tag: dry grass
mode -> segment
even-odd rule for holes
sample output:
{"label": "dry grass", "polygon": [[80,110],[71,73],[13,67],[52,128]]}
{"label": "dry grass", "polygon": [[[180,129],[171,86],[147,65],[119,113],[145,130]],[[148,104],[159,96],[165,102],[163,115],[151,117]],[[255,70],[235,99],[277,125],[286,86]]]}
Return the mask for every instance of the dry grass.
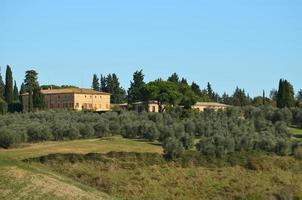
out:
{"label": "dry grass", "polygon": [[0,172],[2,179],[0,182],[1,191],[0,195],[0,199],[30,199],[63,199],[67,200],[80,199],[86,200],[93,199],[106,199],[102,196],[97,194],[97,193],[85,191],[77,186],[67,183],[61,180],[45,174],[39,173],[35,173],[31,171],[14,166],[12,167],[5,167],[0,169]]}
{"label": "dry grass", "polygon": [[26,158],[36,157],[53,153],[84,153],[97,152],[104,153],[112,151],[139,152],[153,152],[162,153],[162,148],[142,141],[136,141],[124,139],[120,137],[110,137],[112,138],[100,139],[93,139],[69,141],[40,143],[27,145],[21,148],[17,148],[6,150],[0,148],[0,199],[84,199],[111,199],[106,195],[88,186],[79,183],[66,177],[53,172],[50,170],[40,165],[30,165],[21,161]]}
{"label": "dry grass", "polygon": [[0,156],[3,155],[8,156],[11,158],[22,160],[22,159],[41,156],[56,153],[89,153],[93,152],[98,153],[106,153],[112,151],[137,152],[147,152],[162,153],[163,151],[161,146],[154,145],[143,141],[136,141],[122,138],[122,137],[117,136],[113,137],[101,139],[92,139],[80,140],[68,141],[52,142],[48,142],[33,144],[28,145],[22,148],[18,148],[6,150],[4,149],[0,149]]}

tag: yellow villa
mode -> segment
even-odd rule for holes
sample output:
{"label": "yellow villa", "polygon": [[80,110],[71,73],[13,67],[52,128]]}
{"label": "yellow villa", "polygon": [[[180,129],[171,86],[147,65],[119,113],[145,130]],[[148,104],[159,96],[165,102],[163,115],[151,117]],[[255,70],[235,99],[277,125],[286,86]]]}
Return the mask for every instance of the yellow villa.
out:
{"label": "yellow villa", "polygon": [[[64,89],[51,89],[41,90],[41,92],[44,96],[46,108],[51,109],[72,109],[80,111],[81,110],[104,111],[110,111],[110,94],[108,93],[96,91],[92,89],[74,88],[66,88]],[[23,106],[23,111],[28,111],[28,93],[22,94]]]}
{"label": "yellow villa", "polygon": [[202,112],[203,111],[206,109],[211,109],[216,111],[221,110],[223,110],[227,108],[227,107],[231,107],[229,105],[213,102],[197,102],[196,104],[192,106],[192,109]]}

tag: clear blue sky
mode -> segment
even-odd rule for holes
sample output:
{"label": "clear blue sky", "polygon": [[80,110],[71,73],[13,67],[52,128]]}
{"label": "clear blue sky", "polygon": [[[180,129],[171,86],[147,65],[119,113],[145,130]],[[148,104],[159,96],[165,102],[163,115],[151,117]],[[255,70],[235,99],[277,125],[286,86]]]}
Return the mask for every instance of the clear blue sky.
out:
{"label": "clear blue sky", "polygon": [[147,1],[137,0],[47,0],[0,0],[0,64],[3,74],[6,64],[10,64],[13,70],[14,76],[19,84],[23,79],[25,70],[36,69],[39,73],[40,84],[71,84],[83,87],[91,87],[92,73],[105,74],[114,72],[119,76],[122,86],[128,88],[133,71],[143,68],[147,82],[160,77],[165,78],[174,72],[205,87],[209,80],[212,84],[214,89],[220,93],[226,92],[231,93],[237,85],[249,92],[251,96],[262,94],[262,88],[268,92],[277,86],[279,78],[286,78],[292,82],[296,91],[302,87],[302,0],[296,0],[151,0]]}

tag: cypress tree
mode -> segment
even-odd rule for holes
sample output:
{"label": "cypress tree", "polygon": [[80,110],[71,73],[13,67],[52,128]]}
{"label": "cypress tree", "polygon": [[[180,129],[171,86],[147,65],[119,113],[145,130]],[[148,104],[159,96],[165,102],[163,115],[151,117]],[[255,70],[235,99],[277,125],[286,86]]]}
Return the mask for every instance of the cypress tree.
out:
{"label": "cypress tree", "polygon": [[92,88],[97,91],[101,90],[100,89],[99,79],[95,73],[93,76],[92,84]]}
{"label": "cypress tree", "polygon": [[178,83],[179,81],[179,75],[178,77],[177,73],[174,73],[166,80],[171,82]]}
{"label": "cypress tree", "polygon": [[295,99],[294,98],[294,90],[292,85],[286,80],[280,79],[279,83],[279,87],[277,95],[277,107],[279,108],[290,107],[294,106]]}
{"label": "cypress tree", "polygon": [[284,83],[283,79],[280,79],[279,82],[279,86],[277,94],[277,107],[279,108],[283,108],[285,107],[284,98]]}
{"label": "cypress tree", "polygon": [[12,103],[14,98],[13,93],[13,80],[12,73],[11,69],[9,65],[8,64],[6,69],[5,86],[5,90],[4,94],[5,100],[7,103],[7,104],[11,104]]}
{"label": "cypress tree", "polygon": [[14,101],[19,101],[19,95],[18,88],[16,82],[17,81],[14,81],[14,85],[13,96]]}
{"label": "cypress tree", "polygon": [[[142,70],[138,71],[135,71],[133,75],[133,79],[130,83],[130,86],[128,90],[128,102],[131,103],[138,101],[139,101],[143,100],[142,93],[141,95],[141,90],[145,84],[144,79],[144,75]],[[176,76],[175,80],[175,82],[177,78],[177,80],[178,82],[178,76],[176,75],[178,74],[174,73],[175,78]]]}
{"label": "cypress tree", "polygon": [[4,99],[4,95],[5,85],[2,78],[1,71],[1,67],[0,69],[0,98]]}
{"label": "cypress tree", "polygon": [[36,100],[38,99],[38,102],[34,102],[33,95],[34,91],[37,91],[36,88],[39,88],[38,80],[38,73],[34,70],[29,70],[25,72],[25,78],[24,83],[26,92],[28,92],[28,111],[31,112],[35,106],[36,105],[40,105],[43,103],[39,102],[42,98],[37,98]]}
{"label": "cypress tree", "polygon": [[265,105],[265,91],[263,89],[263,95],[262,99],[263,101],[263,105]]}
{"label": "cypress tree", "polygon": [[107,81],[105,76],[101,75],[100,82],[100,90],[103,92],[108,92],[107,85]]}

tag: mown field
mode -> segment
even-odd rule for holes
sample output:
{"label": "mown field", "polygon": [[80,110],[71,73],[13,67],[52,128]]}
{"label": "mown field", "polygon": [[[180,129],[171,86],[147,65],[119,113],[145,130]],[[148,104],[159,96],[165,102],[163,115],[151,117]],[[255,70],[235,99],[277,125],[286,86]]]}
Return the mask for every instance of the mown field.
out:
{"label": "mown field", "polygon": [[33,144],[26,144],[25,147],[6,150],[0,148],[0,199],[66,199],[115,199],[98,190],[74,180],[63,174],[56,173],[51,169],[40,165],[30,164],[22,162],[23,159],[56,153],[79,153],[100,152],[119,151],[154,152],[161,153],[162,151],[160,146],[153,145],[139,141],[131,141],[119,137],[115,138],[110,138],[102,140],[98,139],[81,140],[57,142],[49,142]]}
{"label": "mown field", "polygon": [[[0,199],[302,199],[302,162],[291,157],[287,156],[258,155],[242,158],[242,161],[229,164],[222,164],[219,168],[212,165],[198,165],[190,164],[183,166],[178,162],[168,162],[161,157],[162,151],[161,146],[140,140],[130,140],[116,136],[102,139],[95,139],[29,144],[21,148],[5,150],[0,149]],[[23,159],[38,158],[34,161],[22,162]],[[103,153],[101,154],[88,154],[90,153]]]}

